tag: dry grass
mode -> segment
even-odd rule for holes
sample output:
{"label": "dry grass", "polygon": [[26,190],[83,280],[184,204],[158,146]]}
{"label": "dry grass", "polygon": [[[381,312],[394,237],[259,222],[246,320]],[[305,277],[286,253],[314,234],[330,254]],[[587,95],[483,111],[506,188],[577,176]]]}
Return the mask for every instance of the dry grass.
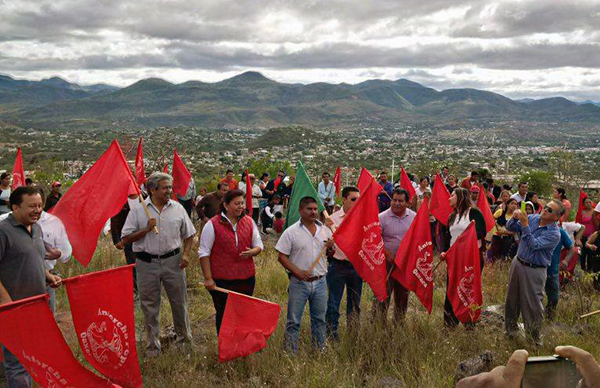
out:
{"label": "dry grass", "polygon": [[[169,346],[159,358],[145,359],[141,309],[136,306],[136,316],[142,372],[146,387],[255,387],[260,386],[289,387],[381,387],[383,380],[401,383],[406,387],[453,387],[456,367],[460,361],[490,350],[496,355],[495,364],[503,364],[515,348],[525,348],[533,355],[553,354],[554,345],[569,344],[581,347],[600,357],[600,316],[590,318],[582,324],[577,317],[582,312],[600,308],[600,301],[586,280],[581,287],[571,287],[566,293],[562,293],[555,324],[544,323],[545,344],[538,350],[523,340],[511,341],[504,338],[502,327],[480,324],[470,332],[461,327],[451,331],[444,329],[442,316],[445,287],[445,266],[441,265],[437,270],[433,312],[429,316],[412,294],[407,316],[403,325],[390,324],[386,330],[371,320],[370,310],[372,294],[368,286],[364,286],[360,332],[346,333],[344,312],[341,317],[340,342],[329,345],[324,352],[315,352],[310,348],[309,319],[306,313],[302,323],[301,350],[299,356],[288,356],[282,349],[287,297],[287,277],[277,261],[275,252],[271,246],[257,258],[257,287],[254,295],[281,304],[283,309],[278,329],[270,339],[267,348],[259,354],[223,364],[217,362],[214,310],[208,292],[197,285],[201,279],[198,259],[193,260],[188,273],[190,316],[195,342],[192,352]],[[101,238],[96,256],[88,269],[73,261],[58,268],[65,277],[125,264],[123,254],[115,249],[106,238]],[[484,305],[503,304],[507,284],[508,264],[500,263],[484,269]],[[69,343],[81,360],[81,356],[70,322],[65,290],[59,290],[59,320]],[[161,312],[161,323],[163,328],[172,323],[168,302],[164,297]]]}

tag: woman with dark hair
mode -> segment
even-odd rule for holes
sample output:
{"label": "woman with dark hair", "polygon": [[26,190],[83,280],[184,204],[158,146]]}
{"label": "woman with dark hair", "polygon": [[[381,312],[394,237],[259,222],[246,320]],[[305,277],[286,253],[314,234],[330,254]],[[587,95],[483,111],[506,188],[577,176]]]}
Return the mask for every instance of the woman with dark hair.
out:
{"label": "woman with dark hair", "polygon": [[456,176],[453,174],[449,174],[447,178],[447,181],[446,186],[450,194],[458,187],[457,180]]}
{"label": "woman with dark hair", "polygon": [[431,192],[430,185],[430,180],[428,176],[424,176],[419,180],[419,184],[415,190],[416,193],[419,198],[419,200],[422,200],[425,192]]}
{"label": "woman with dark hair", "polygon": [[493,235],[491,245],[488,256],[491,261],[493,262],[499,259],[509,257],[511,248],[515,243],[514,237],[515,233],[507,230],[506,227],[507,222],[511,219],[514,211],[518,209],[518,204],[517,200],[513,198],[509,198],[504,209],[497,209],[493,216],[496,220],[496,230]]}
{"label": "woman with dark hair", "polygon": [[592,257],[593,252],[588,249],[586,244],[588,240],[597,230],[597,228],[593,221],[594,205],[590,197],[586,197],[582,203],[583,207],[581,211],[581,215],[576,221],[583,225],[585,228],[581,241],[583,247],[581,251],[580,261],[581,267],[584,271],[590,271],[590,259],[588,259]]}
{"label": "woman with dark hair", "polygon": [[10,183],[11,179],[11,175],[5,172],[0,175],[0,214],[10,213],[8,212],[12,211],[8,207],[11,191]]}
{"label": "woman with dark hair", "polygon": [[204,277],[204,284],[211,295],[216,312],[216,323],[217,333],[219,332],[227,299],[227,294],[216,290],[216,286],[252,296],[255,285],[255,268],[253,258],[263,250],[263,246],[258,229],[252,218],[244,214],[245,206],[245,196],[241,190],[235,189],[226,193],[221,204],[221,213],[216,215],[205,225],[200,238],[199,256]]}
{"label": "woman with dark hair", "polygon": [[566,192],[564,188],[558,187],[559,188],[555,188],[553,194],[553,198],[559,201],[563,204],[565,208],[565,212],[563,216],[560,221],[561,223],[564,222],[568,222],[570,219],[570,214],[572,207],[571,203],[570,202],[567,198]]}
{"label": "woman with dark hair", "polygon": [[[485,244],[486,228],[485,220],[482,213],[474,206],[471,200],[469,191],[461,187],[454,190],[450,198],[450,205],[453,209],[448,221],[449,231],[446,235],[446,247],[451,247],[458,238],[469,225],[471,221],[474,221],[480,250],[480,268],[483,272],[484,264],[484,254],[486,246]],[[444,309],[444,324],[448,327],[456,327],[459,322],[458,318],[454,315],[453,308],[447,294]],[[442,259],[445,259],[445,253],[442,253]]]}
{"label": "woman with dark hair", "polygon": [[541,213],[543,206],[539,203],[539,199],[537,193],[533,191],[529,191],[526,195],[525,200],[527,202],[531,202],[534,208],[534,214],[538,214]]}
{"label": "woman with dark hair", "polygon": [[501,209],[499,210],[504,210],[508,201],[511,197],[510,191],[506,190],[502,190],[499,196],[499,197],[496,202],[496,206],[495,208],[496,210]]}

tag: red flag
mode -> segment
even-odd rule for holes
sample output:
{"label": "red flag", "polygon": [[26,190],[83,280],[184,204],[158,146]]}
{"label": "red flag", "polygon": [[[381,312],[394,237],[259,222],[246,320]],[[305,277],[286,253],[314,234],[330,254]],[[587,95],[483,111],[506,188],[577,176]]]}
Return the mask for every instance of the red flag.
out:
{"label": "red flag", "polygon": [[449,217],[452,212],[452,209],[449,203],[450,194],[448,190],[438,172],[436,176],[431,198],[430,213],[441,223],[447,226]]}
{"label": "red flag", "polygon": [[374,181],[374,177],[372,175],[367,169],[363,167],[361,170],[359,178],[357,182],[357,187],[361,193],[366,190],[367,187],[371,181]]}
{"label": "red flag", "polygon": [[578,209],[576,215],[575,222],[580,223],[582,223],[582,216],[583,218],[582,212],[584,208],[583,204],[585,199],[588,198],[588,194],[580,188]]}
{"label": "red flag", "polygon": [[409,194],[409,202],[413,199],[416,193],[411,181],[403,167],[401,168],[400,187],[402,188],[408,192]]}
{"label": "red flag", "polygon": [[448,285],[447,287],[448,297],[452,305],[455,316],[463,323],[474,322],[478,320],[483,302],[480,261],[480,256],[477,236],[473,220],[446,253],[446,258],[448,270]]}
{"label": "red flag", "polygon": [[395,260],[396,268],[392,274],[406,289],[414,292],[428,312],[431,313],[433,298],[433,249],[429,219],[429,209],[427,197],[425,197],[423,202],[417,213],[417,214],[405,236],[402,240],[397,252]]}
{"label": "red flag", "polygon": [[133,304],[133,284],[132,280],[133,264],[102,271],[94,272],[65,280],[65,284],[73,319],[75,329],[80,346],[88,362],[97,370],[113,382],[125,388],[131,387],[135,388],[143,386],[136,346],[134,309]]}
{"label": "red flag", "polygon": [[168,174],[169,172],[169,164],[170,163],[166,162],[163,168],[163,173],[164,173]]}
{"label": "red flag", "polygon": [[476,206],[481,212],[485,220],[486,228],[486,232],[490,232],[494,227],[496,222],[491,211],[489,203],[487,200],[485,192],[483,186],[479,185],[480,190]]}
{"label": "red flag", "polygon": [[381,302],[387,298],[386,280],[387,274],[383,240],[381,227],[378,215],[377,197],[382,188],[378,183],[371,179],[354,206],[346,216],[335,232],[333,236],[338,247],[345,253],[359,275],[363,279],[370,285],[376,298]]}
{"label": "red flag", "polygon": [[98,238],[107,220],[119,212],[126,201],[129,193],[139,193],[139,189],[128,166],[118,142],[114,140],[98,161],[64,194],[51,213],[60,218],[64,225],[70,242],[73,248],[73,255],[83,266],[87,266],[91,260],[97,245]]}
{"label": "red flag", "polygon": [[146,182],[146,178],[145,171],[143,155],[143,138],[140,138],[137,151],[135,163],[136,177],[138,186],[140,186]]}
{"label": "red flag", "polygon": [[248,170],[246,170],[245,184],[246,192],[246,209],[249,216],[252,216],[253,210],[252,199],[253,191],[253,187],[250,179]]}
{"label": "red flag", "polygon": [[341,194],[341,168],[342,167],[338,166],[335,173],[333,181],[334,184],[336,189],[336,194],[339,198]]}
{"label": "red flag", "polygon": [[16,356],[37,384],[43,387],[116,387],[108,381],[94,374],[82,366],[73,355],[62,334],[47,304],[47,296],[44,294],[10,303],[0,306],[0,342],[9,349],[12,354]]}
{"label": "red flag", "polygon": [[172,171],[173,181],[173,193],[178,194],[183,197],[185,196],[191,180],[192,174],[188,170],[179,156],[176,150],[174,150],[173,163]]}
{"label": "red flag", "polygon": [[14,165],[12,173],[13,180],[12,185],[12,191],[19,187],[25,185],[25,175],[22,156],[22,152],[20,146],[17,149],[17,154]]}
{"label": "red flag", "polygon": [[225,310],[218,338],[219,362],[224,362],[239,357],[245,357],[266,348],[267,340],[277,328],[278,319],[282,308],[277,304],[241,294],[229,292]]}

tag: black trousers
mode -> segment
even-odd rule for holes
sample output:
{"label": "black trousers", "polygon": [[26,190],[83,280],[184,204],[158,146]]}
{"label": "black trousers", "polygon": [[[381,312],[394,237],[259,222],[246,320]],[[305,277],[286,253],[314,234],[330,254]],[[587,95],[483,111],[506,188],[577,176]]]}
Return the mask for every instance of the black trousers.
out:
{"label": "black trousers", "polygon": [[[222,288],[244,294],[252,297],[256,281],[254,276],[251,277],[246,279],[225,280],[223,279],[214,279],[216,286]],[[210,294],[213,300],[213,304],[216,311],[216,330],[218,335],[219,333],[227,301],[227,293],[216,291],[209,291]]]}
{"label": "black trousers", "polygon": [[183,206],[187,213],[189,217],[191,217],[192,205],[192,200],[184,200],[178,199],[179,203]]}
{"label": "black trousers", "polygon": [[[124,245],[124,249],[123,249],[125,256],[127,265],[136,263],[136,256],[135,252],[133,252],[132,248],[132,244],[126,244],[128,245]],[[133,270],[133,279],[134,289],[137,293],[137,283],[136,278],[137,280],[136,269],[134,265]]]}

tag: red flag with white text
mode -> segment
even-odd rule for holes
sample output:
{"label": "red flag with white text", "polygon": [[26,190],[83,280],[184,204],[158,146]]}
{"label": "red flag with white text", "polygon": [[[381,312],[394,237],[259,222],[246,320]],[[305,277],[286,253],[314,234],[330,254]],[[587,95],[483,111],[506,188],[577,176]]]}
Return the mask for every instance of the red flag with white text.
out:
{"label": "red flag with white text", "polygon": [[482,185],[479,185],[480,190],[476,206],[481,212],[485,220],[486,228],[486,232],[490,232],[494,227],[496,222],[491,211],[491,209]]}
{"label": "red flag with white text", "polygon": [[25,175],[23,161],[21,148],[19,146],[17,149],[17,155],[14,164],[12,174],[12,191],[19,187],[25,185]]}
{"label": "red flag with white text", "polygon": [[96,375],[82,366],[74,356],[64,338],[49,308],[47,301],[47,295],[45,294],[20,300],[0,306],[0,342],[16,357],[39,386],[52,388],[65,386],[86,388],[91,387],[115,387],[112,383]]}
{"label": "red flag with white text", "polygon": [[136,345],[134,309],[133,302],[133,264],[78,276],[73,278],[65,279],[65,284],[75,329],[80,346],[87,361],[97,370],[114,383],[126,388],[136,388],[142,386],[142,380]]}
{"label": "red flag with white text", "polygon": [[446,257],[448,272],[448,282],[447,289],[448,297],[452,305],[454,314],[462,323],[475,322],[478,320],[483,302],[479,246],[474,222],[472,221],[446,253]]}
{"label": "red flag with white text", "polygon": [[145,171],[143,155],[143,138],[140,138],[139,142],[136,156],[135,165],[136,178],[138,186],[139,187],[146,182],[146,178]]}
{"label": "red flag with white text", "polygon": [[409,229],[402,240],[398,249],[395,259],[396,268],[391,274],[407,289],[414,292],[427,311],[431,313],[433,298],[433,249],[429,217],[429,207],[427,198],[425,197]]}
{"label": "red flag with white text", "polygon": [[179,156],[176,150],[174,150],[173,163],[171,174],[173,178],[173,193],[178,194],[183,197],[185,196],[191,181],[192,175],[187,168]]}
{"label": "red flag with white text", "polygon": [[407,191],[409,194],[409,203],[413,199],[416,193],[411,181],[403,167],[401,169],[400,183],[400,187]]}
{"label": "red flag with white text", "polygon": [[342,167],[338,166],[335,173],[333,181],[334,184],[336,189],[336,194],[339,198],[341,194],[341,168]]}
{"label": "red flag with white text", "polygon": [[253,185],[252,185],[248,170],[246,170],[245,181],[245,190],[246,188],[245,198],[247,214],[252,217],[253,209],[252,201],[253,189]]}
{"label": "red flag with white text", "polygon": [[447,226],[449,217],[452,212],[452,208],[449,202],[450,194],[439,174],[436,174],[435,182],[433,187],[430,206],[429,208],[432,215],[442,224]]}
{"label": "red flag with white text", "polygon": [[376,298],[381,302],[387,298],[386,280],[387,276],[385,255],[377,201],[377,197],[381,190],[381,186],[372,178],[366,187],[362,192],[356,203],[346,216],[333,235],[336,244],[346,255],[361,278],[369,284]]}
{"label": "red flag with white text", "polygon": [[98,238],[107,220],[119,212],[126,201],[128,194],[139,193],[137,186],[117,140],[114,140],[106,151],[62,197],[50,212],[62,220],[70,242],[73,248],[73,255],[83,266],[87,266],[91,260],[97,245]]}
{"label": "red flag with white text", "polygon": [[228,295],[224,314],[218,338],[219,362],[229,361],[235,358],[248,356],[265,348],[267,344],[267,340],[277,328],[281,307],[277,304],[241,294],[230,292]]}
{"label": "red flag with white text", "polygon": [[580,223],[582,223],[582,219],[583,217],[582,212],[584,208],[583,204],[585,199],[588,198],[588,194],[582,189],[580,189],[579,198],[579,202],[575,220],[575,222]]}

